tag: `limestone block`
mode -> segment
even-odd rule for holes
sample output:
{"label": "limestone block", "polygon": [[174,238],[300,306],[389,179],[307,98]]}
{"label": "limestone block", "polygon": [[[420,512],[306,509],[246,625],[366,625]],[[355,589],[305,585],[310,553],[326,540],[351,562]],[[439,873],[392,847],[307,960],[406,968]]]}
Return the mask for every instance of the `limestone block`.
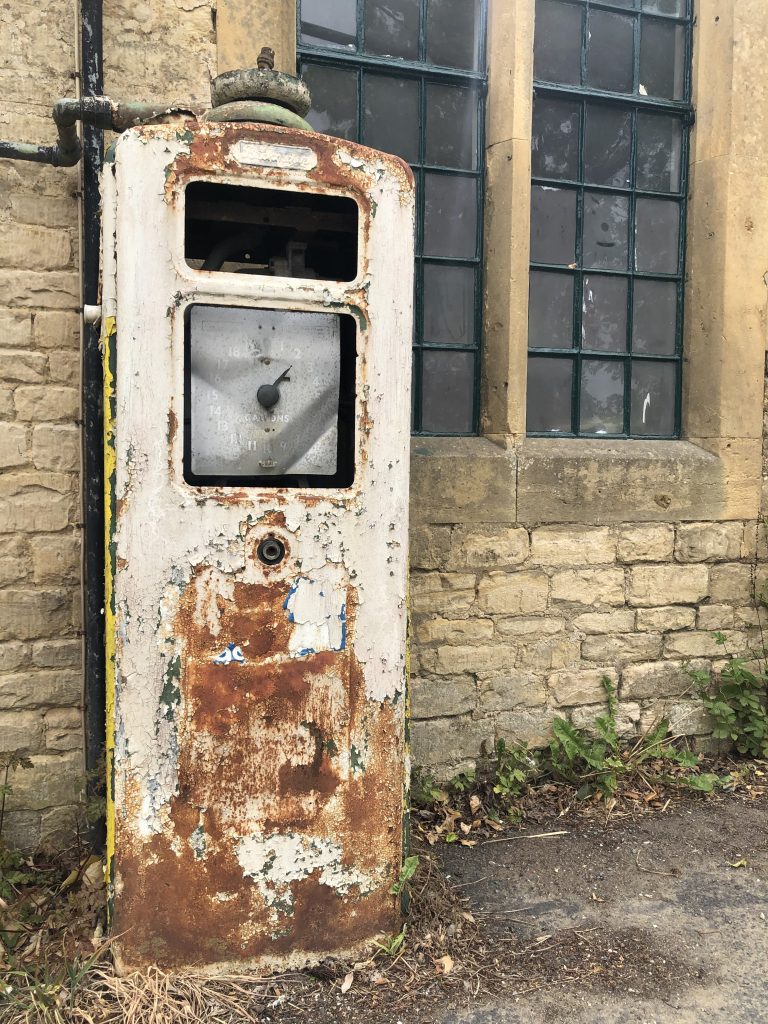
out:
{"label": "limestone block", "polygon": [[411,521],[416,524],[431,523],[486,523],[515,523],[516,463],[514,452],[503,449],[483,438],[432,438],[414,437],[411,448]]}
{"label": "limestone block", "polygon": [[26,671],[0,676],[0,711],[24,710],[49,707],[77,707],[82,699],[82,676],[80,670],[52,670],[50,671]]}
{"label": "limestone block", "polygon": [[19,534],[0,537],[0,585],[7,585],[21,582],[29,576],[31,568],[29,561],[29,547],[27,539]]}
{"label": "limestone block", "polygon": [[58,534],[37,536],[30,538],[30,547],[34,577],[38,583],[60,585],[65,582],[79,582],[81,570],[80,533],[72,531],[66,531]]}
{"label": "limestone block", "polygon": [[741,557],[743,533],[743,524],[738,522],[724,522],[722,523],[692,523],[682,524],[677,527],[675,550],[675,556],[678,562],[700,562],[709,561],[724,562],[736,560]]}
{"label": "limestone block", "polygon": [[12,641],[0,644],[0,672],[11,672],[29,663],[31,652],[29,645],[16,641]]}
{"label": "limestone block", "polygon": [[572,706],[605,702],[606,694],[601,680],[606,676],[617,689],[618,685],[618,672],[612,668],[597,668],[586,670],[564,671],[551,674],[548,678],[548,689],[555,706]]}
{"label": "limestone block", "polygon": [[41,814],[41,835],[60,848],[68,842],[71,843],[75,835],[83,833],[83,809],[82,802],[46,809]]}
{"label": "limestone block", "polygon": [[551,526],[534,530],[531,537],[531,564],[551,566],[568,566],[591,565],[614,562],[616,557],[616,538],[612,531],[606,528],[594,528],[574,526],[565,527]]}
{"label": "limestone block", "polygon": [[578,663],[580,655],[580,643],[578,639],[565,636],[555,636],[535,642],[525,643],[520,647],[516,664],[521,668],[527,669],[546,670],[564,668]]}
{"label": "limestone block", "polygon": [[635,566],[630,571],[629,604],[640,606],[650,606],[670,604],[695,604],[708,595],[709,589],[709,569],[703,565],[690,566]]}
{"label": "limestone block", "polygon": [[659,562],[671,560],[673,556],[674,546],[674,527],[665,523],[655,525],[635,525],[620,527],[619,532],[617,550],[617,557],[620,562],[630,563],[644,561]]}
{"label": "limestone block", "polygon": [[0,533],[29,532],[52,532],[61,530],[69,524],[75,507],[73,478],[60,474],[17,473],[0,476]]}
{"label": "limestone block", "polygon": [[478,606],[485,612],[510,615],[525,615],[546,610],[549,585],[549,580],[545,573],[538,571],[522,571],[514,573],[492,572],[480,580],[478,591]]}
{"label": "limestone block", "polygon": [[37,349],[52,349],[59,350],[64,348],[78,350],[80,343],[80,317],[75,313],[60,310],[36,312],[34,323],[34,342]]}
{"label": "limestone block", "polygon": [[477,700],[475,680],[470,674],[452,677],[442,677],[438,679],[423,677],[416,677],[411,680],[411,711],[413,719],[424,719],[438,717],[448,717],[466,714],[474,710]]}
{"label": "limestone block", "polygon": [[513,671],[487,677],[480,684],[478,711],[483,715],[498,711],[510,711],[520,707],[532,707],[543,706],[547,700],[543,677],[530,672],[517,672]]}
{"label": "limestone block", "polygon": [[81,440],[80,431],[77,426],[44,424],[34,427],[32,438],[32,459],[36,468],[42,470],[51,470],[59,472],[79,472],[81,457]]}
{"label": "limestone block", "polygon": [[701,605],[697,614],[697,629],[710,631],[729,629],[733,627],[734,623],[734,609],[731,605],[717,604]]}
{"label": "limestone block", "polygon": [[586,570],[568,570],[555,573],[552,578],[552,602],[566,602],[590,606],[597,605],[623,605],[625,600],[624,586],[625,582],[623,569],[588,569]]}
{"label": "limestone block", "polygon": [[71,639],[49,639],[33,642],[32,647],[32,664],[41,668],[79,668],[82,661],[82,641],[76,638]]}
{"label": "limestone block", "polygon": [[582,656],[585,661],[622,665],[627,663],[647,661],[660,656],[662,648],[662,637],[658,634],[641,632],[612,636],[590,636],[585,639],[582,646]]}
{"label": "limestone block", "polygon": [[60,270],[69,267],[72,262],[72,242],[69,230],[61,228],[51,228],[33,225],[6,225],[0,235],[0,267],[8,267],[16,269],[47,270]]}
{"label": "limestone block", "polygon": [[[665,657],[675,658],[704,657],[722,657],[726,649],[723,645],[719,644],[711,632],[695,631],[688,631],[680,633],[671,633],[666,636],[664,643],[664,651]],[[744,652],[749,643],[745,634],[729,632],[727,649],[733,652]]]}
{"label": "limestone block", "polygon": [[529,536],[527,530],[521,527],[470,525],[457,525],[452,531],[449,558],[449,564],[452,569],[480,569],[499,568],[518,565],[524,562],[529,553]]}
{"label": "limestone block", "polygon": [[80,357],[78,352],[73,350],[50,351],[48,358],[50,377],[52,381],[75,386],[79,384],[80,376]]}
{"label": "limestone block", "polygon": [[479,644],[487,642],[494,635],[494,625],[492,620],[481,618],[459,619],[431,618],[425,618],[416,625],[416,637],[419,643],[444,643],[457,645],[466,644]]}
{"label": "limestone block", "polygon": [[489,750],[493,742],[493,724],[487,720],[476,720],[466,715],[461,717],[441,718],[412,722],[411,729],[412,761],[414,765],[426,767],[443,764],[451,764],[466,758],[477,758],[484,744]]}
{"label": "limestone block", "polygon": [[[755,523],[745,523],[740,555],[741,559],[754,560],[758,551],[758,546],[762,549],[765,545],[761,542],[765,536],[765,525],[754,522]],[[765,558],[765,552],[761,550],[760,557]]]}
{"label": "limestone block", "polygon": [[34,760],[34,768],[15,772],[12,782],[13,788],[9,801],[11,807],[38,810],[56,807],[77,802],[83,789],[83,762],[81,754],[75,752],[63,754],[39,754]]}
{"label": "limestone block", "polygon": [[79,412],[79,389],[62,385],[19,385],[14,391],[14,403],[17,417],[21,420],[36,422],[51,422],[77,419]]}
{"label": "limestone block", "polygon": [[656,608],[638,608],[636,615],[636,631],[662,632],[693,628],[696,621],[696,609],[679,606],[664,606]]}
{"label": "limestone block", "polygon": [[708,671],[711,664],[707,661],[695,660],[686,665],[681,661],[666,661],[629,665],[622,670],[620,692],[621,698],[643,699],[660,697],[677,696],[694,689],[694,683],[686,669],[701,671]]}
{"label": "limestone block", "polygon": [[0,348],[0,379],[11,382],[40,383],[45,380],[47,361],[46,355],[42,353],[15,349],[8,350]]}
{"label": "limestone block", "polygon": [[416,573],[411,575],[410,588],[413,614],[439,614],[445,616],[464,617],[474,603],[476,578],[473,574],[459,573]]}
{"label": "limestone block", "polygon": [[15,711],[3,713],[0,717],[0,751],[16,751],[32,754],[44,748],[44,726],[42,714],[38,711]]}
{"label": "limestone block", "polygon": [[677,703],[667,704],[644,711],[641,718],[641,723],[643,730],[650,729],[657,720],[662,717],[668,720],[670,734],[674,736],[690,736],[706,734],[712,730],[713,724],[709,716],[700,701],[687,701]]}
{"label": "limestone block", "polygon": [[26,349],[30,347],[32,339],[32,321],[29,314],[22,314],[10,310],[8,311],[0,311],[0,348],[6,349],[11,348]]}
{"label": "limestone block", "polygon": [[10,198],[10,219],[18,223],[39,225],[50,228],[76,228],[78,217],[77,199],[72,195],[53,196],[49,195],[14,194]]}
{"label": "limestone block", "polygon": [[547,708],[530,710],[520,709],[510,712],[501,712],[496,719],[496,739],[502,739],[509,745],[524,744],[532,748],[541,748],[547,745],[551,737],[551,730],[552,714]]}
{"label": "limestone block", "polygon": [[714,565],[710,571],[710,595],[713,602],[724,602],[738,604],[749,604],[753,599],[753,575],[751,566],[740,564]]}
{"label": "limestone block", "polygon": [[6,809],[3,825],[4,839],[13,847],[26,850],[34,850],[39,844],[42,838],[41,825],[41,813],[36,811],[20,810],[14,811]]}
{"label": "limestone block", "polygon": [[0,385],[0,416],[7,418],[15,416],[15,412],[13,400],[13,388],[6,385]]}
{"label": "limestone block", "polygon": [[538,637],[550,636],[562,632],[567,621],[562,618],[554,618],[542,616],[534,617],[522,617],[500,618],[496,619],[496,630],[501,636],[510,637],[523,637],[529,640]]}
{"label": "limestone block", "polygon": [[515,666],[517,657],[517,649],[498,645],[492,646],[443,646],[436,648],[422,648],[419,652],[419,660],[423,670],[430,674],[439,675],[451,675],[470,673],[480,676],[485,676],[505,671]]}
{"label": "limestone block", "polygon": [[38,271],[22,269],[0,269],[0,293],[9,305],[34,310],[45,308],[51,310],[75,310],[79,302],[79,275],[76,271],[64,270]]}
{"label": "limestone block", "polygon": [[[621,737],[628,737],[636,734],[641,721],[641,705],[631,702],[621,701],[618,706],[616,717],[616,724],[617,734]],[[585,729],[590,732],[594,732],[595,719],[605,712],[595,707],[575,707],[570,714],[571,723],[578,728]]]}
{"label": "limestone block", "polygon": [[30,590],[0,590],[0,640],[24,640],[60,634],[68,628],[71,610],[69,596],[61,591]]}
{"label": "limestone block", "polygon": [[28,441],[29,431],[24,424],[4,424],[0,432],[0,469],[4,469],[21,467],[29,463],[29,446]]}
{"label": "limestone block", "polygon": [[75,708],[48,709],[43,717],[45,745],[48,751],[65,752],[73,751],[78,752],[83,751],[83,723],[82,710]]}
{"label": "limestone block", "polygon": [[635,612],[629,609],[620,609],[604,613],[585,613],[577,616],[573,621],[574,627],[584,633],[592,634],[624,633],[634,631]]}
{"label": "limestone block", "polygon": [[431,569],[458,568],[449,564],[449,553],[451,538],[451,526],[436,526],[428,524],[413,526],[410,531],[410,564],[412,569]]}

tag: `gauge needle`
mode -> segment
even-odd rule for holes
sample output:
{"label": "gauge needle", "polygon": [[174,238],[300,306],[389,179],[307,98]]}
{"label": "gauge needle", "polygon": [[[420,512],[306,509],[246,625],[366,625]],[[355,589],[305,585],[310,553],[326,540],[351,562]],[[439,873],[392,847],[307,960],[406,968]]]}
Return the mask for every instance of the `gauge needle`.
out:
{"label": "gauge needle", "polygon": [[292,368],[290,365],[278,378],[273,385],[275,387],[283,381],[287,379],[288,374]]}
{"label": "gauge needle", "polygon": [[266,384],[259,387],[256,397],[260,405],[267,409],[271,409],[276,405],[280,398],[280,392],[278,386],[281,382],[287,379],[287,375],[293,367],[289,366],[278,378],[273,384]]}

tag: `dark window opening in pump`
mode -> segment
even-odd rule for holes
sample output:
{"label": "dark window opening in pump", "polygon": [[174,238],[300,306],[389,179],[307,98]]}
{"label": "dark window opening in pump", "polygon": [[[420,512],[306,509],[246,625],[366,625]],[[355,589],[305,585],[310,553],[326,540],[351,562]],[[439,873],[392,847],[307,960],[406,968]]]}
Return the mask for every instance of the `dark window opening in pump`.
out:
{"label": "dark window opening in pump", "polygon": [[199,486],[248,486],[302,488],[351,486],[354,476],[356,324],[351,315],[327,313],[196,304],[187,308],[185,321],[184,479]]}
{"label": "dark window opening in pump", "polygon": [[358,206],[354,200],[340,196],[193,181],[185,189],[185,258],[188,265],[197,270],[267,276],[348,282],[356,279],[358,264]]}

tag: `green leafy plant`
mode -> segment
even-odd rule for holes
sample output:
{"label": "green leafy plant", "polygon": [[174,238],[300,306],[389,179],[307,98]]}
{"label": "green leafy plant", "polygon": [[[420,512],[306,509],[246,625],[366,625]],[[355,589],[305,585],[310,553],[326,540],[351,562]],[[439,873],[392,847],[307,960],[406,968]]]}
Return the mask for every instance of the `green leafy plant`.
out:
{"label": "green leafy plant", "polygon": [[[768,672],[765,661],[759,658],[750,663],[746,658],[731,655],[726,648],[724,652],[727,661],[713,682],[705,671],[689,669],[689,674],[697,686],[699,695],[713,722],[713,734],[716,739],[732,742],[739,753],[753,757],[768,757]],[[716,641],[725,648],[727,638],[721,633],[714,633]]]}
{"label": "green leafy plant", "polygon": [[522,795],[539,774],[540,770],[539,756],[524,745],[509,746],[501,739],[496,742],[493,793],[505,802]]}
{"label": "green leafy plant", "polygon": [[394,958],[400,951],[405,943],[406,933],[406,926],[404,925],[400,933],[385,939],[382,943],[377,941],[373,944],[387,956]]}
{"label": "green leafy plant", "polygon": [[404,861],[397,882],[394,883],[390,889],[390,893],[396,895],[401,895],[408,885],[416,872],[419,864],[419,856],[409,856]]}

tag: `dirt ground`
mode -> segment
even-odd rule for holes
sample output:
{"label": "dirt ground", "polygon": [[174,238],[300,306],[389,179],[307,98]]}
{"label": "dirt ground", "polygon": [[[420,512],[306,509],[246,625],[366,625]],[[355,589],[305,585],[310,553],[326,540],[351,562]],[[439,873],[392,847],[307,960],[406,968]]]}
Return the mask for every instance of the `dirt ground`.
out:
{"label": "dirt ground", "polygon": [[[496,972],[462,971],[459,948],[450,977],[436,977],[430,985],[369,987],[362,993],[357,978],[349,994],[341,994],[340,981],[289,995],[287,1003],[258,1015],[261,1021],[311,1020],[315,1024],[607,1024],[768,1024],[768,801],[727,798],[708,800],[692,797],[641,819],[621,818],[607,822],[553,819],[471,848],[444,844],[439,851],[449,886],[464,897],[463,909],[477,922],[480,960],[496,962]],[[549,838],[524,838],[541,832],[566,832]]]}

